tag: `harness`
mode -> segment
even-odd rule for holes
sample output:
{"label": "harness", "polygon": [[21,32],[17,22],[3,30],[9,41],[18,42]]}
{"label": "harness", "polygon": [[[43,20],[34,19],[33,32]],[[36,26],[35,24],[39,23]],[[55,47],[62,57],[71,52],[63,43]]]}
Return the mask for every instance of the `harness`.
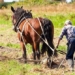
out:
{"label": "harness", "polygon": [[[17,31],[21,22],[27,18],[23,17],[25,14],[24,12],[20,17],[15,24],[13,22],[14,26],[14,31],[18,32]],[[13,17],[14,19],[14,16]]]}
{"label": "harness", "polygon": [[[45,36],[45,34],[44,37],[45,37],[45,40],[38,33],[30,23],[28,19],[26,19],[26,17],[23,17],[24,14],[20,17],[14,27],[15,29],[17,29],[18,32],[19,32],[22,38],[24,45],[25,45],[24,37],[23,37],[23,32],[26,24],[27,22],[29,26],[35,31],[36,34],[38,35],[43,41],[52,50],[53,54],[52,55],[51,63],[52,63],[53,57],[54,56],[54,49],[48,44],[48,42]],[[22,29],[22,31],[20,31],[19,27],[21,22],[22,22],[23,20],[26,20],[26,22],[24,24]],[[43,28],[42,27],[41,23],[39,18],[37,18],[39,22],[42,32],[44,34]],[[50,65],[51,66],[51,64]],[[23,17],[23,18],[22,18]]]}

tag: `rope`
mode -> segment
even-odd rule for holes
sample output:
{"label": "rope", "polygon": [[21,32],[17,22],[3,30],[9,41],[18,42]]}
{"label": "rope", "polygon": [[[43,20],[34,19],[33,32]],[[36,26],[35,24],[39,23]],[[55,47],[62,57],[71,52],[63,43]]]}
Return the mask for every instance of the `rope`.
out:
{"label": "rope", "polygon": [[[15,28],[19,26],[23,19],[24,19],[26,18],[21,19],[22,17],[22,15],[23,17],[25,13],[23,13],[20,17],[16,23],[14,27]],[[20,22],[20,20],[21,20],[21,21]]]}
{"label": "rope", "polygon": [[[25,43],[22,33],[24,29],[25,27],[26,22],[28,22],[28,23],[30,26],[36,33],[43,41],[52,51],[53,52],[51,62],[52,63],[53,58],[54,54],[54,50],[48,43],[47,39],[45,37],[45,40],[42,38],[34,28],[26,18],[26,21],[23,26],[22,32],[20,31],[19,30],[19,28],[17,28],[20,34],[21,34],[22,39],[24,43],[25,46]],[[40,26],[41,28],[43,33],[44,33],[39,19],[38,17],[39,24],[40,22]],[[44,36],[45,36],[45,35],[44,34]],[[51,67],[51,64],[50,65]]]}
{"label": "rope", "polygon": [[[54,53],[54,49],[48,44],[48,41],[45,36],[44,33],[41,23],[39,19],[40,18],[37,18],[39,22],[42,32],[45,38],[44,42],[45,42],[52,51],[53,52],[50,65],[50,68],[53,60]],[[43,39],[43,38],[42,37],[42,39]]]}
{"label": "rope", "polygon": [[23,33],[26,23],[26,21],[23,26],[22,31],[19,30],[19,27],[17,27],[17,29],[21,36],[24,44],[24,46],[26,46],[23,35],[22,33]]}
{"label": "rope", "polygon": [[49,46],[48,42],[41,37],[36,31],[33,26],[32,26],[28,20],[26,20],[29,24],[31,27],[36,33],[45,43],[46,44],[48,45],[50,49],[54,52],[54,49],[50,46]]}
{"label": "rope", "polygon": [[51,67],[52,62],[54,54],[54,49],[48,44],[47,39],[45,40],[38,34],[34,28],[30,23],[28,20],[26,20],[29,24],[31,27],[37,34],[43,41],[52,51],[53,52],[51,60],[50,67]]}

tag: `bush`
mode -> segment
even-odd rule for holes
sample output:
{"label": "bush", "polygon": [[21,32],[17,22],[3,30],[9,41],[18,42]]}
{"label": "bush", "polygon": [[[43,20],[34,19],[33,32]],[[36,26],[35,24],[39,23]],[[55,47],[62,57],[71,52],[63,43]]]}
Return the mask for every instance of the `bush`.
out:
{"label": "bush", "polygon": [[7,3],[0,3],[0,9],[4,8],[2,7],[7,8]]}

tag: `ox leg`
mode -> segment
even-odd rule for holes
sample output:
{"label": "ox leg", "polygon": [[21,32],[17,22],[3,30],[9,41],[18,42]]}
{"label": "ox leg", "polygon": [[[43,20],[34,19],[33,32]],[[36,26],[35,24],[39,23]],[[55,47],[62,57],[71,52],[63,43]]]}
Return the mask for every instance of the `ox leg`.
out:
{"label": "ox leg", "polygon": [[39,48],[39,44],[38,42],[36,49],[36,51],[37,59],[40,60],[40,52]]}
{"label": "ox leg", "polygon": [[[36,54],[34,46],[32,46],[33,50],[33,59],[36,60]],[[35,62],[34,62],[35,64],[37,63]]]}
{"label": "ox leg", "polygon": [[[52,68],[53,58],[54,55],[52,50],[48,47],[48,52],[47,50],[48,58],[48,65],[51,69]],[[50,47],[54,49],[54,47],[53,42],[49,40],[48,42],[50,46]]]}
{"label": "ox leg", "polygon": [[23,57],[25,60],[25,64],[26,62],[27,57],[26,52],[26,48],[23,42],[21,42],[21,46],[23,50]]}
{"label": "ox leg", "polygon": [[36,59],[36,53],[34,47],[33,48],[33,57],[35,61]]}
{"label": "ox leg", "polygon": [[[34,60],[38,59],[39,61],[40,59],[40,52],[39,47],[39,43],[37,44],[38,43],[34,43],[33,46],[33,50]],[[35,63],[37,63],[36,61]]]}
{"label": "ox leg", "polygon": [[35,61],[36,59],[36,43],[33,43],[33,57]]}

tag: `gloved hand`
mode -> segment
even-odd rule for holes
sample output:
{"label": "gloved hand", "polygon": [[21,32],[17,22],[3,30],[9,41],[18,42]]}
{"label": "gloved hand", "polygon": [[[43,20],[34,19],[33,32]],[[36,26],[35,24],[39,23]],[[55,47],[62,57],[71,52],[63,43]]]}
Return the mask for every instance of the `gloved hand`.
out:
{"label": "gloved hand", "polygon": [[56,47],[57,50],[58,46],[58,44]]}

